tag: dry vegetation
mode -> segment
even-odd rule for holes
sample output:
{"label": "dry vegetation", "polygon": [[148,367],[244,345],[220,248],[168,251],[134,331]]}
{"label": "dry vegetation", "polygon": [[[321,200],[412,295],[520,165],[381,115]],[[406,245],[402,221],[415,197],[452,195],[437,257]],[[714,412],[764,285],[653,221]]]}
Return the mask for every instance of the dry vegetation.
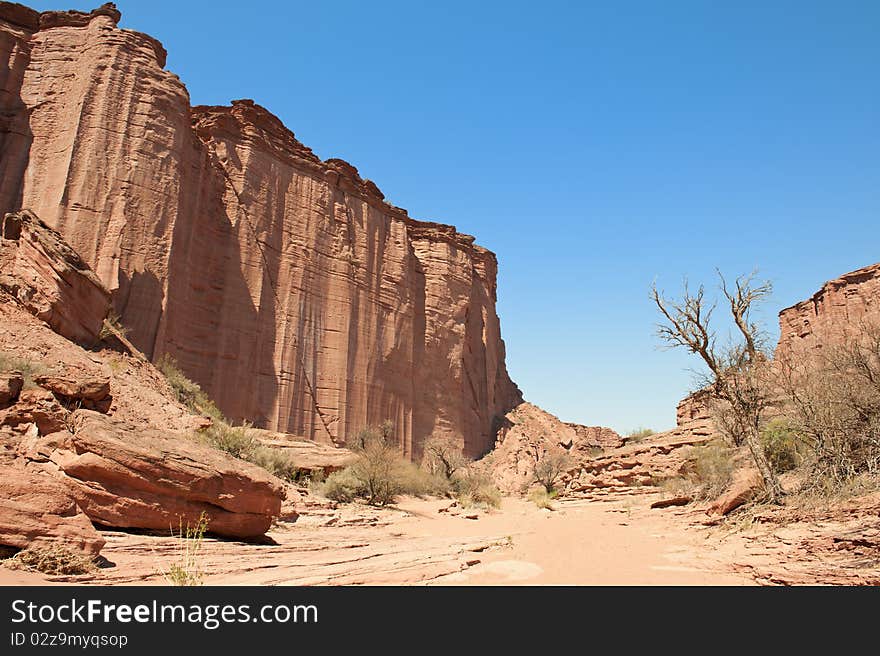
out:
{"label": "dry vegetation", "polygon": [[162,572],[163,576],[169,585],[180,586],[202,586],[204,578],[201,561],[201,551],[204,535],[208,528],[208,521],[207,517],[203,511],[195,525],[184,524],[182,518],[176,536],[172,527],[171,534],[177,539],[179,554],[177,560],[169,565],[168,569]]}
{"label": "dry vegetation", "polygon": [[162,372],[178,400],[195,413],[209,417],[212,421],[212,425],[198,434],[198,438],[210,445],[231,455],[261,467],[279,478],[291,481],[297,480],[302,474],[291,458],[281,450],[262,445],[254,435],[250,423],[235,427],[229,423],[216,405],[197,383],[193,382],[185,376],[173,358],[165,355],[158,360],[156,366]]}
{"label": "dry vegetation", "polygon": [[0,352],[0,372],[10,372],[17,371],[23,375],[25,389],[36,387],[33,378],[45,373],[45,367],[41,364],[28,359],[4,352]]}
{"label": "dry vegetation", "polygon": [[[685,287],[681,300],[669,301],[654,288],[653,297],[664,319],[658,334],[668,345],[683,347],[700,357],[710,373],[702,382],[710,401],[714,422],[727,441],[694,448],[686,478],[691,493],[704,498],[716,497],[730,482],[740,445],[747,448],[763,481],[766,501],[781,502],[784,494],[837,497],[846,491],[857,493],[876,489],[880,475],[880,325],[862,324],[852,329],[841,343],[814,350],[812,354],[773,360],[764,347],[763,332],[748,318],[753,305],[770,294],[770,283],[754,284],[752,276],[737,278],[734,288],[729,288],[722,276],[720,289],[729,306],[739,337],[719,347],[710,319],[716,304],[707,302],[703,286],[694,294]],[[783,490],[778,476],[791,472],[789,490]],[[681,486],[682,481],[667,483]]]}
{"label": "dry vegetation", "polygon": [[424,461],[421,467],[401,457],[392,424],[388,421],[379,427],[370,427],[361,431],[347,444],[358,458],[345,469],[332,473],[322,482],[313,486],[316,492],[332,500],[346,503],[360,499],[371,505],[382,506],[394,503],[399,495],[428,496],[455,496],[462,507],[499,507],[501,495],[489,478],[475,470],[452,441],[435,438],[426,444]]}
{"label": "dry vegetation", "polygon": [[5,565],[11,569],[20,569],[28,571],[34,571],[50,575],[76,575],[89,573],[97,569],[94,560],[90,557],[78,551],[72,550],[62,545],[53,544],[45,547],[30,547],[17,553],[12,557],[4,561]]}

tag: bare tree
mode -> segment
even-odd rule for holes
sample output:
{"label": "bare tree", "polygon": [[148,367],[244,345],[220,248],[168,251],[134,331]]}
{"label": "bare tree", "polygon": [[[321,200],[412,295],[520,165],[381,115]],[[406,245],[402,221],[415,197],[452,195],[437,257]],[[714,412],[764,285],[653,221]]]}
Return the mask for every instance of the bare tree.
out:
{"label": "bare tree", "polygon": [[563,474],[571,468],[573,464],[573,460],[569,454],[561,448],[557,448],[546,450],[540,453],[537,447],[533,447],[534,469],[534,480],[542,485],[548,493],[553,493],[556,482],[561,478]]}
{"label": "bare tree", "polygon": [[461,449],[452,438],[432,437],[424,444],[424,459],[429,471],[443,474],[446,478],[451,480],[456,472],[467,466],[469,461],[463,454]]}
{"label": "bare tree", "polygon": [[746,443],[763,481],[769,501],[777,503],[783,494],[781,486],[767,459],[760,441],[760,428],[762,417],[771,399],[771,386],[767,384],[767,356],[763,349],[764,341],[759,326],[751,321],[750,314],[754,305],[768,297],[773,288],[769,281],[755,281],[755,273],[737,278],[733,288],[728,284],[719,270],[719,288],[728,302],[732,318],[739,333],[739,338],[732,338],[720,348],[711,321],[716,304],[707,302],[703,285],[693,294],[685,281],[681,300],[668,300],[653,284],[652,297],[665,321],[658,325],[658,336],[671,347],[682,347],[699,356],[710,372],[704,381],[707,392],[715,407],[715,416],[722,432],[736,445]]}

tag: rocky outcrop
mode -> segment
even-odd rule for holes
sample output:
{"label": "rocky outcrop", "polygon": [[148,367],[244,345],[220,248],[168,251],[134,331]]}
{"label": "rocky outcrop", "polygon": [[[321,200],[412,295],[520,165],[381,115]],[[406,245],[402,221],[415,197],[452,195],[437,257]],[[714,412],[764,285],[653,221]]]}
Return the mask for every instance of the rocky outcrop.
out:
{"label": "rocky outcrop", "polygon": [[706,514],[726,515],[753,499],[763,488],[762,480],[757,470],[752,467],[747,467],[736,470],[730,483],[723,493],[708,506]]}
{"label": "rocky outcrop", "polygon": [[[148,362],[110,350],[89,351],[61,337],[0,290],[0,392],[6,400],[0,404],[0,484],[0,530],[0,544],[20,548],[58,539],[90,554],[97,554],[101,541],[91,523],[122,528],[144,528],[164,531],[197,521],[202,510],[207,515],[212,533],[245,539],[261,535],[280,512],[283,484],[260,468],[229,456],[199,441],[193,432],[202,418],[192,416],[178,404],[163,377]],[[4,371],[2,367],[19,367],[28,371],[27,378],[21,373]],[[101,412],[77,409],[91,407]]]}
{"label": "rocky outcrop", "polygon": [[590,447],[600,448],[604,449],[609,448],[616,448],[625,444],[625,439],[614,430],[606,427],[596,426],[586,426],[574,423],[565,422],[567,426],[574,430],[580,443]]}
{"label": "rocky outcrop", "polygon": [[820,349],[825,345],[840,343],[860,329],[864,323],[880,324],[880,262],[846,274],[837,279],[827,282],[809,299],[779,312],[780,338],[776,350],[776,359]]}
{"label": "rocky outcrop", "polygon": [[243,538],[261,536],[280,513],[284,492],[283,484],[264,470],[182,435],[156,429],[135,428],[92,411],[79,410],[72,415],[73,432],[55,433],[39,440],[27,454],[31,461],[51,462],[57,469],[71,496],[93,522],[110,527],[152,529],[163,531],[197,523],[203,511],[208,519],[208,530],[219,535]]}
{"label": "rocky outcrop", "polygon": [[4,407],[13,403],[17,400],[23,387],[23,376],[21,372],[9,372],[7,373],[0,373],[0,407]]}
{"label": "rocky outcrop", "polygon": [[177,77],[164,69],[165,51],[152,37],[117,27],[118,12],[108,6],[89,14],[74,12],[31,13],[0,2],[0,46],[10,52],[11,69],[0,82],[6,93],[0,106],[8,118],[0,132],[14,147],[1,149],[0,210],[27,207],[64,235],[109,289],[132,343],[152,359],[170,353],[232,420],[249,419],[261,427],[337,446],[366,425],[394,421],[403,453],[418,459],[423,442],[433,435],[455,439],[469,456],[481,455],[493,446],[495,421],[522,399],[507,374],[495,305],[496,257],[450,226],[413,221],[406,212],[387,203],[378,187],[341,159],[320,160],[270,113],[250,100],[234,101],[230,107],[190,107],[188,93]]}
{"label": "rocky outcrop", "polygon": [[0,463],[0,544],[20,549],[31,547],[43,547],[56,544],[94,556],[98,555],[105,542],[62,483],[45,473],[32,471],[6,463]]}
{"label": "rocky outcrop", "polygon": [[356,458],[355,454],[348,449],[323,445],[293,435],[257,429],[252,429],[251,434],[264,446],[279,450],[289,456],[299,471],[309,475],[318,473],[329,474],[342,469],[351,464]]}
{"label": "rocky outcrop", "polygon": [[[499,422],[496,444],[492,452],[479,462],[479,466],[490,474],[501,490],[512,493],[521,493],[534,483],[535,465],[547,454],[566,454],[572,469],[577,468],[581,462],[591,460],[606,447],[596,441],[601,437],[606,443],[611,442],[616,433],[610,429],[599,427],[594,429],[562,422],[557,417],[530,403],[524,401],[506,414]],[[561,483],[568,479],[565,475]]]}
{"label": "rocky outcrop", "polygon": [[3,266],[0,275],[0,288],[13,297],[36,317],[45,322],[57,333],[73,341],[88,344],[96,342],[110,307],[110,294],[80,257],[64,240],[58,232],[50,228],[30,211],[6,214],[0,226],[0,262]]}

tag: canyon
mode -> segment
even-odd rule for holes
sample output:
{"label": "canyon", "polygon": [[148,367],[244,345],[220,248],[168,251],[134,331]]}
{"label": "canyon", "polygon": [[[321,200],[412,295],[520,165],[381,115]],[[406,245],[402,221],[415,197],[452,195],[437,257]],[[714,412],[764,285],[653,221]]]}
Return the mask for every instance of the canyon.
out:
{"label": "canyon", "polygon": [[389,420],[397,426],[402,453],[417,460],[430,436],[450,437],[470,456],[481,455],[493,447],[495,420],[523,400],[505,367],[505,351],[495,307],[497,261],[493,254],[450,226],[413,220],[404,210],[387,203],[378,187],[342,159],[321,160],[271,113],[251,100],[237,100],[224,107],[193,107],[180,78],[165,69],[166,50],[152,37],[117,26],[121,14],[109,3],[91,12],[38,12],[4,1],[0,6],[0,110],[0,214],[25,208],[62,234],[104,284],[131,342],[152,361],[169,354],[215,401],[229,419],[335,446],[366,426]]}
{"label": "canyon", "polygon": [[[164,566],[181,548],[173,529],[207,518],[210,531],[203,544],[207,582],[231,584],[703,583],[880,583],[880,498],[876,492],[820,508],[753,506],[727,524],[725,516],[749,502],[756,483],[735,478],[714,499],[698,499],[663,485],[689,474],[694,452],[718,438],[703,391],[679,402],[676,428],[656,434],[622,436],[608,428],[567,423],[527,401],[508,374],[497,306],[496,256],[450,225],[414,219],[341,158],[320,159],[270,112],[252,100],[233,100],[229,106],[193,106],[181,80],[165,68],[166,50],[153,37],[118,26],[121,15],[111,2],[91,11],[38,11],[0,1],[0,547],[14,551],[61,543],[100,562],[90,574],[49,576],[0,567],[0,584],[59,583],[129,584],[166,582]],[[310,486],[311,478],[338,472],[353,462],[350,440],[359,430],[391,421],[401,456],[418,463],[429,439],[445,440],[505,495],[498,509],[465,507],[460,499],[403,497],[393,509],[325,499]],[[880,321],[880,263],[830,280],[811,298],[781,311],[775,358],[797,357],[843,342],[862,322]],[[206,443],[205,432],[226,423],[187,404],[155,364],[168,356],[215,401],[231,424],[249,423],[260,445],[291,456],[297,476],[284,477]],[[521,497],[535,486],[536,460],[551,451],[566,455],[552,501],[542,508]]]}

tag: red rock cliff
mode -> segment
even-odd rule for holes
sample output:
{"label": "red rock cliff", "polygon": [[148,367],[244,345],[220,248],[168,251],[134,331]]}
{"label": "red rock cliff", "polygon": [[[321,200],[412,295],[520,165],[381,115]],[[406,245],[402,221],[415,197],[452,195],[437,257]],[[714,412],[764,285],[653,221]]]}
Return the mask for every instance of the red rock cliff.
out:
{"label": "red rock cliff", "polygon": [[801,353],[843,340],[849,332],[859,329],[863,322],[872,323],[880,322],[880,262],[845,274],[839,278],[828,282],[809,299],[779,312],[780,338],[776,351],[777,358],[792,354]]}
{"label": "red rock cliff", "polygon": [[495,301],[496,257],[450,226],[419,222],[387,203],[378,188],[341,159],[321,161],[269,112],[249,100],[234,101],[231,107],[191,107],[186,89],[175,75],[165,70],[165,50],[152,37],[116,27],[120,14],[110,4],[92,12],[34,12],[19,5],[0,2],[0,119],[0,213],[26,207],[64,235],[102,279],[135,344],[154,359],[168,352],[214,397],[227,416],[337,445],[365,425],[391,419],[397,425],[404,454],[417,456],[425,439],[435,433],[455,437],[472,456],[485,452],[494,444],[493,422],[522,399],[507,375]]}

